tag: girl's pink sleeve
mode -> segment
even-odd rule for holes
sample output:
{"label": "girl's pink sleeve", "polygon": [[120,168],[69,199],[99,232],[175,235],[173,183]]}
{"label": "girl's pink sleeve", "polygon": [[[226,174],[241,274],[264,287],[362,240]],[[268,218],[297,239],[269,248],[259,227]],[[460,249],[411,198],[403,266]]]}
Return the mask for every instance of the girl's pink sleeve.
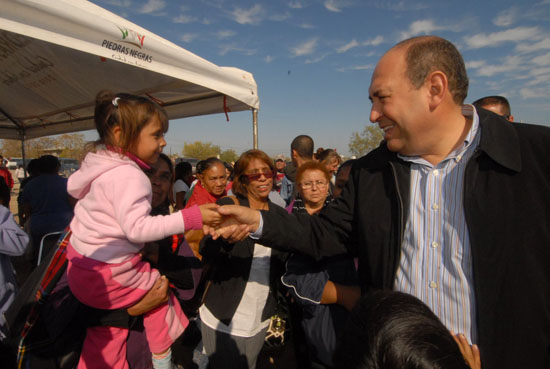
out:
{"label": "girl's pink sleeve", "polygon": [[184,220],[185,230],[201,230],[203,225],[202,220],[202,215],[200,211],[199,206],[195,205],[194,206],[181,210],[182,215]]}

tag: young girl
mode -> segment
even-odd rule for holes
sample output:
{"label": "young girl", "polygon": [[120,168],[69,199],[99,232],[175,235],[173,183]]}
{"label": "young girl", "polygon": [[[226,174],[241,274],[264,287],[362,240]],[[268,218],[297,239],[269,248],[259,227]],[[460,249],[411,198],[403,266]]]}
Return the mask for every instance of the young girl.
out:
{"label": "young girl", "polygon": [[[99,135],[95,152],[87,154],[79,170],[69,177],[68,192],[79,200],[75,208],[75,215],[70,226],[73,232],[68,249],[68,273],[69,285],[76,298],[85,304],[100,309],[125,309],[137,303],[153,286],[158,279],[163,277],[146,262],[141,261],[140,251],[146,242],[157,240],[192,229],[201,229],[202,222],[209,223],[218,221],[220,217],[211,205],[190,208],[167,216],[150,216],[152,193],[150,181],[143,171],[156,162],[165,144],[164,135],[168,128],[168,121],[163,109],[147,98],[125,94],[114,94],[103,90],[97,95],[94,119]],[[172,293],[167,302],[144,314],[144,325],[155,368],[171,368],[171,345],[189,323]],[[127,329],[112,327],[89,327],[87,333],[78,368],[106,368],[127,369],[126,348]]]}

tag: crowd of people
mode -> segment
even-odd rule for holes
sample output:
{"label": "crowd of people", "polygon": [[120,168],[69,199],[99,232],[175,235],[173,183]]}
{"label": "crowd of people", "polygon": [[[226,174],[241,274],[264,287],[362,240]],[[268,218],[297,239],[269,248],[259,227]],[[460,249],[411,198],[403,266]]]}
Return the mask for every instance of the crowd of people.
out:
{"label": "crowd of people", "polygon": [[[305,368],[321,369],[340,368],[550,368],[550,299],[546,284],[550,281],[549,212],[550,165],[545,155],[550,137],[549,128],[515,123],[507,99],[495,95],[464,105],[469,84],[463,59],[454,45],[438,36],[423,36],[402,41],[382,56],[373,73],[369,93],[372,104],[370,119],[385,132],[381,145],[362,158],[346,161],[333,149],[316,148],[310,135],[298,135],[290,144],[290,161],[282,154],[274,158],[257,149],[245,151],[234,164],[213,157],[197,162],[195,174],[188,162],[175,163],[162,153],[169,124],[164,109],[148,98],[102,90],[97,96],[94,118],[99,137],[77,171],[67,179],[58,176],[59,161],[50,154],[29,162],[26,178],[20,176],[19,225],[9,211],[11,173],[0,167],[0,309],[3,313],[20,296],[39,296],[32,310],[7,314],[14,321],[0,319],[1,354],[10,366],[23,368],[140,368]],[[20,294],[10,258],[26,252],[35,268]],[[51,232],[60,233],[59,242],[42,243]]]}

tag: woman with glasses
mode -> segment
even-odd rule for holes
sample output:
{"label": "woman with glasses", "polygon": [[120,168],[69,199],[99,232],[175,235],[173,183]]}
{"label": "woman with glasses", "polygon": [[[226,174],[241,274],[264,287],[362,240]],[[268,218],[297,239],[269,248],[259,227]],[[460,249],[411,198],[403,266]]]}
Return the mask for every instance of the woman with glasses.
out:
{"label": "woman with glasses", "polygon": [[[276,250],[259,245],[249,238],[234,244],[228,243],[220,239],[214,241],[209,237],[201,245],[202,260],[210,266],[206,291],[203,299],[204,303],[199,310],[202,323],[201,327],[204,347],[209,358],[210,368],[255,368],[258,355],[263,345],[269,324],[276,307],[276,282],[282,274],[284,254]],[[268,210],[275,206],[269,199],[276,173],[273,161],[261,150],[249,150],[242,154],[235,166],[232,191],[236,195],[219,200],[218,204],[237,204],[260,210]]]}
{"label": "woman with glasses", "polygon": [[[292,254],[287,261],[285,273],[282,277],[282,283],[288,288],[294,300],[302,309],[302,317],[300,323],[308,346],[310,359],[314,364],[314,368],[329,368],[333,366],[332,357],[336,344],[338,333],[343,329],[349,313],[360,294],[355,263],[350,255],[338,255],[317,261],[308,256]],[[298,191],[296,198],[287,209],[291,213],[307,213],[312,216],[318,213],[334,199],[329,193],[331,175],[324,163],[312,161],[304,164],[297,170],[296,179]]]}

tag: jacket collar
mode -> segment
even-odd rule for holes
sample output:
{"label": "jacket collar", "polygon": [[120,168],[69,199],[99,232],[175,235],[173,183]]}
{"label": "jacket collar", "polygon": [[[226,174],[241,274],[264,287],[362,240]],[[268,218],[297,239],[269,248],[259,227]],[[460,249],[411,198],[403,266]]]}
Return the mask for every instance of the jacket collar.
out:
{"label": "jacket collar", "polygon": [[509,169],[520,172],[522,168],[519,139],[515,128],[513,125],[518,123],[510,123],[503,118],[493,113],[483,109],[477,111],[479,118],[481,133],[479,146],[479,150],[484,152],[493,160],[499,164]]}
{"label": "jacket collar", "polygon": [[[488,155],[494,161],[502,166],[520,173],[522,167],[519,140],[515,129],[513,125],[518,123],[510,123],[503,118],[493,113],[480,108],[477,112],[479,118],[480,130],[479,134],[481,135],[478,149]],[[378,149],[374,150],[369,154],[363,158],[365,167],[373,169],[378,169],[387,166],[389,162],[402,161],[398,157],[396,153],[389,151],[385,141],[382,141]]]}

